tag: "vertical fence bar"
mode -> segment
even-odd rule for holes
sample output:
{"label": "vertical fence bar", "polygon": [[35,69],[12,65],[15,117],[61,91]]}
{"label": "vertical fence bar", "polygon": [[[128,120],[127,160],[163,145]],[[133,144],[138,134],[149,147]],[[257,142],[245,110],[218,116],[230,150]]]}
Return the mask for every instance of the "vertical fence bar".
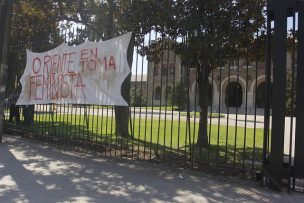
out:
{"label": "vertical fence bar", "polygon": [[[219,71],[219,95],[218,100],[219,98],[218,103],[218,112],[219,114],[217,122],[217,136],[220,137],[222,131],[221,128],[221,110],[222,110],[221,106],[222,102],[221,103],[222,99],[222,64],[220,64]],[[221,62],[222,56],[223,58],[222,52],[221,50],[220,52],[220,56],[219,54],[220,60]],[[224,161],[224,168],[226,164],[226,161]],[[211,136],[211,135],[212,134],[208,135]],[[222,25],[221,28],[222,30]],[[225,155],[226,157],[226,154]]]}
{"label": "vertical fence bar", "polygon": [[[247,128],[248,110],[248,95],[249,89],[248,91],[249,71],[249,59],[248,50],[247,50],[244,57],[245,57],[246,63],[246,82],[245,87],[246,91],[245,100],[245,121],[244,132],[243,149],[243,155],[242,166],[243,174],[245,171],[245,166],[246,152],[246,148]],[[247,36],[245,47],[248,49],[248,43],[249,45],[248,38],[249,36]]]}
{"label": "vertical fence bar", "polygon": [[[145,113],[145,123],[144,127],[145,125],[144,136],[144,147],[143,152],[144,156],[143,160],[146,160],[146,156],[147,134],[148,117],[148,108],[149,92],[150,94],[149,87],[149,80],[148,82],[149,75],[149,68],[152,68],[150,67],[150,63],[148,60],[147,68],[148,70],[147,70],[146,93],[146,99],[145,106],[146,104]],[[148,34],[148,46],[150,45],[151,41],[151,30]],[[153,92],[153,89],[152,90]],[[153,118],[153,115],[152,116]]]}
{"label": "vertical fence bar", "polygon": [[267,31],[266,60],[265,70],[266,86],[265,88],[266,102],[264,113],[264,121],[263,150],[263,164],[267,164],[269,160],[268,157],[269,150],[270,128],[270,108],[271,110],[270,103],[270,99],[272,96],[270,91],[271,79],[271,78],[272,52],[271,46],[272,42],[272,35],[271,27],[272,15],[270,11],[268,11],[267,14]]}
{"label": "vertical fence bar", "polygon": [[[104,122],[104,106],[101,106],[101,112],[102,110],[101,115],[101,117],[100,121],[101,119],[100,126],[101,124],[101,128],[100,132],[101,130],[100,137],[100,143],[103,148],[101,149],[105,149],[104,138],[103,139],[104,135],[103,137],[104,133],[104,124],[103,126]],[[122,150],[122,147],[121,148]],[[122,152],[121,153],[122,155]]]}
{"label": "vertical fence bar", "polygon": [[[187,64],[185,68],[185,83],[184,83],[186,91],[186,99],[187,97],[186,106],[186,111],[187,111],[186,116],[185,127],[186,125],[185,134],[184,149],[185,147],[184,154],[184,168],[186,168],[187,160],[187,141],[189,141],[189,146],[190,158],[191,156],[191,132],[190,111],[190,92],[189,94],[190,88],[190,69],[191,71],[189,64]],[[188,48],[189,44],[188,35],[186,35],[186,45]]]}
{"label": "vertical fence bar", "polygon": [[[82,114],[82,109],[81,105],[75,104],[77,105],[75,105],[77,109],[76,113],[78,117],[77,121],[78,125],[77,139],[77,143],[78,149],[81,149],[82,145],[82,135],[81,137],[82,131],[82,118],[81,120]],[[64,114],[65,112],[65,106],[67,105],[64,105]],[[65,126],[65,123],[63,123],[63,126]]]}
{"label": "vertical fence bar", "polygon": [[[228,155],[228,146],[229,142],[228,144],[229,136],[229,127],[230,111],[230,106],[227,101],[226,103],[226,101],[227,95],[226,96],[227,91],[227,89],[225,93],[224,96],[225,94],[225,99],[224,106],[225,104],[227,105],[226,109],[227,107],[227,115],[226,128],[226,132],[225,139],[226,137],[225,144],[225,166],[226,168],[224,169],[227,169]],[[229,83],[230,83],[231,79],[231,62],[229,59],[228,68],[228,81],[227,85],[226,90],[227,88]]]}
{"label": "vertical fence bar", "polygon": [[91,136],[90,134],[89,139],[91,151],[93,150],[93,145],[95,134],[94,136],[95,132],[94,134],[95,128],[94,130],[95,120],[95,107],[96,107],[95,105],[91,105],[91,109],[90,107],[88,117],[91,118]]}
{"label": "vertical fence bar", "polygon": [[[237,102],[235,106],[235,122],[234,131],[235,129],[234,138],[234,143],[233,160],[233,177],[235,176],[236,166],[236,160],[237,146],[238,128],[238,116],[239,106],[239,102],[243,103],[241,102],[243,101],[239,101],[239,98],[243,99],[243,98],[242,94],[241,96],[239,95],[240,93],[238,90],[238,88],[241,88],[242,90],[242,86],[239,83],[239,63],[239,47],[237,47],[236,59],[234,59],[234,68],[237,67],[236,77],[237,87],[236,96],[237,100],[236,100]],[[235,60],[237,60],[237,64],[235,64]],[[244,91],[240,92],[243,93],[243,92]]]}
{"label": "vertical fence bar", "polygon": [[169,153],[170,151],[169,163],[171,166],[172,162],[172,158],[173,152],[172,153],[173,147],[173,137],[174,123],[175,125],[174,118],[174,101],[173,103],[175,93],[176,75],[176,62],[177,58],[176,53],[177,39],[174,39],[174,45],[173,51],[174,49],[174,54],[173,71],[174,69],[173,78],[172,92],[171,95],[172,95],[171,102],[171,120],[171,127],[170,144]]}
{"label": "vertical fence bar", "polygon": [[294,176],[298,178],[304,178],[304,158],[303,154],[304,136],[304,127],[303,123],[304,117],[304,65],[304,59],[303,55],[304,51],[304,1],[298,1],[299,16],[298,19],[298,41],[297,72],[297,89],[296,96],[297,94],[296,109],[296,130],[295,145]]}
{"label": "vertical fence bar", "polygon": [[162,106],[163,100],[163,81],[165,69],[164,62],[164,42],[165,36],[164,38],[164,33],[161,33],[161,51],[160,68],[161,72],[160,77],[160,94],[159,107],[158,124],[157,136],[156,153],[157,159],[159,159],[159,143],[160,137],[161,119]]}
{"label": "vertical fence bar", "polygon": [[[155,66],[157,65],[154,59],[153,60],[153,72],[151,73],[152,75],[152,94],[151,98],[152,102],[151,117],[151,121],[150,138],[150,147],[149,151],[150,155],[150,161],[152,158],[152,147],[154,147],[153,144],[153,129],[154,109],[154,101],[156,92],[155,85],[155,77],[157,72],[159,68],[159,66],[157,70]],[[154,40],[157,40],[157,33],[158,32],[154,31],[155,33]],[[150,50],[148,51],[152,51],[154,50]],[[150,41],[151,43],[153,42],[151,41]],[[151,49],[150,47],[149,49]]]}
{"label": "vertical fence bar", "polygon": [[[258,84],[259,66],[259,46],[260,48],[259,41],[259,33],[258,26],[259,20],[257,15],[256,18],[257,24],[255,38],[256,36],[255,51],[255,88],[254,86],[255,92],[255,96],[254,94],[255,101],[253,101],[254,105],[254,123],[253,142],[252,149],[253,147],[252,154],[251,171],[254,171],[255,158],[256,152],[255,150],[256,146],[257,125],[257,106],[258,108],[256,101],[257,101],[258,89]],[[262,9],[257,5],[256,11],[258,14],[258,9]]]}
{"label": "vertical fence bar", "polygon": [[[99,115],[100,107],[102,107],[98,105],[97,107],[96,105],[97,110],[96,117],[96,121],[95,126],[96,124],[95,134],[96,132],[95,137],[95,151],[98,151],[99,143],[99,139],[98,141],[100,134],[101,136],[102,132],[99,132],[99,117],[100,113]],[[114,152],[116,153],[116,151]],[[114,155],[116,156],[116,154]]]}
{"label": "vertical fence bar", "polygon": [[114,109],[112,106],[111,111],[111,116],[112,114],[111,119],[110,130],[111,128],[110,133],[110,157],[112,156],[113,146],[115,149],[113,150],[116,150],[116,147],[113,143],[113,133],[114,135],[113,130],[114,118],[113,114],[114,116]]}
{"label": "vertical fence bar", "polygon": [[284,173],[282,166],[283,162],[284,144],[285,118],[286,85],[286,70],[287,36],[287,8],[290,1],[278,0],[273,0],[269,2],[269,6],[268,8],[273,10],[274,17],[274,21],[273,58],[274,65],[273,74],[273,96],[277,101],[272,103],[273,111],[271,143],[271,147],[270,164],[268,169],[269,185],[271,188],[281,190],[281,183]]}
{"label": "vertical fence bar", "polygon": [[[195,150],[196,150],[195,140],[196,136],[196,123],[197,115],[196,117],[197,111],[197,81],[195,81],[194,86],[192,84],[192,92],[194,92],[194,100],[192,105],[194,105],[192,110],[194,114],[193,116],[192,123],[193,121],[193,126],[192,141],[193,145],[191,155],[192,153],[191,162],[191,168],[194,168],[194,164],[197,163],[198,159],[196,159],[197,153]],[[197,76],[197,69],[195,69],[194,73],[195,80]]]}
{"label": "vertical fence bar", "polygon": [[[138,158],[141,158],[140,155],[140,150],[142,139],[141,133],[142,133],[142,113],[143,113],[142,109],[144,101],[143,91],[144,67],[144,58],[145,57],[141,56],[141,70],[140,87],[140,97],[139,108],[138,125],[138,130],[137,141],[138,145],[137,152]],[[146,132],[144,132],[143,144],[143,148],[145,148],[146,140]],[[142,46],[145,47],[145,37],[143,40]],[[142,158],[145,159],[145,155],[143,152],[143,156]],[[136,85],[138,84],[136,80]],[[143,125],[144,126],[147,127],[146,125]]]}
{"label": "vertical fence bar", "polygon": [[169,78],[170,71],[169,71],[170,53],[170,49],[171,39],[166,39],[167,47],[166,67],[166,69],[165,73],[167,74],[165,80],[166,78],[165,91],[165,105],[164,124],[163,141],[163,148],[162,146],[163,153],[163,157],[162,158],[164,163],[166,159],[166,142],[167,126],[167,116],[168,100],[169,88],[168,90]]}
{"label": "vertical fence bar", "polygon": [[[208,117],[209,115],[209,122],[207,134],[208,134],[208,152],[210,152],[211,148],[212,144],[213,146],[212,139],[212,134],[213,136],[212,129],[212,110],[213,108],[212,101],[214,99],[210,98],[209,97],[210,95],[214,96],[212,95],[214,94],[210,93],[209,85],[210,85],[209,81],[208,81],[208,99],[211,99],[211,107],[208,100],[208,112],[206,113],[210,114],[206,116]],[[216,151],[215,158],[216,156],[215,162],[217,167],[220,163],[220,156],[219,158],[220,152],[220,132],[218,131],[216,139]],[[213,83],[214,75],[214,71],[212,68],[211,73],[211,92],[214,92],[213,91]],[[214,56],[213,52],[211,57],[215,57]],[[210,79],[210,75],[208,78],[208,80]],[[218,126],[219,128],[221,127],[219,126]],[[210,107],[210,112],[209,110]],[[214,60],[213,58],[212,60]]]}
{"label": "vertical fence bar", "polygon": [[[290,49],[291,48],[292,49],[291,54],[291,61],[292,59],[291,66],[291,92],[289,96],[291,96],[291,102],[290,129],[289,134],[290,132],[289,143],[289,157],[288,161],[289,165],[288,170],[289,168],[288,179],[288,191],[289,191],[291,187],[291,183],[293,166],[292,153],[293,155],[293,148],[294,122],[295,110],[294,112],[295,106],[295,88],[296,88],[294,83],[296,74],[295,76],[296,69],[295,71],[296,63],[296,36],[296,16],[295,18],[296,12],[296,8],[292,9],[292,23],[291,38],[292,40]],[[287,76],[288,78],[290,73],[290,71]]]}
{"label": "vertical fence bar", "polygon": [[[134,157],[134,141],[135,131],[136,115],[136,103],[137,102],[133,101],[133,127],[131,127],[132,146],[132,160]],[[130,90],[134,92],[133,93],[135,96],[137,93],[137,84],[138,80],[137,82],[138,76],[138,63],[139,57],[138,46],[136,50],[135,70],[135,77],[134,84],[135,84],[133,88],[135,89],[131,90],[133,89]],[[132,102],[131,100],[131,104],[132,106]],[[129,119],[132,120],[132,118]],[[130,115],[132,115],[131,113]]]}
{"label": "vertical fence bar", "polygon": [[[108,129],[109,113],[109,108],[110,107],[106,106],[106,114],[105,129],[106,127],[105,134],[105,142],[104,140],[105,148],[105,155],[107,155],[107,150],[109,150],[108,145]],[[126,159],[127,157],[127,151],[126,153]],[[112,114],[111,116],[113,116]]]}

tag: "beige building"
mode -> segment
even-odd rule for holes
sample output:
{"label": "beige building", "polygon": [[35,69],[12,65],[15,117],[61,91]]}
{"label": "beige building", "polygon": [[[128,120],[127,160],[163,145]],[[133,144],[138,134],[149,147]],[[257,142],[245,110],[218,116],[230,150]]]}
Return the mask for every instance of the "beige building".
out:
{"label": "beige building", "polygon": [[[239,65],[220,67],[215,69],[209,78],[210,97],[209,105],[213,112],[227,112],[228,106],[232,113],[237,107],[239,113],[244,113],[253,114],[255,113],[255,105],[256,107],[257,114],[263,114],[265,103],[265,87],[266,83],[265,72],[265,63],[260,62],[247,65],[245,60],[241,60],[235,63]],[[158,62],[149,62],[148,68],[147,83],[148,88],[147,97],[147,102],[149,106],[163,106],[168,105],[167,95],[169,89],[172,89],[174,84],[179,81],[186,79],[185,67],[182,66],[181,59],[172,52],[166,51],[164,53],[163,60],[159,60]],[[198,103],[198,92],[199,92],[196,79],[196,72],[194,68],[189,71],[189,90],[191,111],[195,109],[199,110]],[[288,64],[287,68],[290,69],[291,65],[291,56],[288,55],[287,60]]]}
{"label": "beige building", "polygon": [[148,87],[147,97],[148,105],[150,106],[155,105],[153,106],[158,106],[162,105],[163,106],[168,105],[167,97],[168,95],[168,91],[172,89],[175,83],[182,80],[183,70],[180,58],[176,56],[173,52],[164,51],[164,54],[158,62],[149,62],[148,68],[147,83]]}

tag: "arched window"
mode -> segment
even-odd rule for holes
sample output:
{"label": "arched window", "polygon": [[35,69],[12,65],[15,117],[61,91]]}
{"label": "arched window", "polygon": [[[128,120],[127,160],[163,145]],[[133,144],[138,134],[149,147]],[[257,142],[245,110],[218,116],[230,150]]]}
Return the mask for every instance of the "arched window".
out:
{"label": "arched window", "polygon": [[227,107],[241,107],[242,104],[243,92],[241,85],[237,82],[230,82],[227,86],[226,90],[225,99],[225,103]]}

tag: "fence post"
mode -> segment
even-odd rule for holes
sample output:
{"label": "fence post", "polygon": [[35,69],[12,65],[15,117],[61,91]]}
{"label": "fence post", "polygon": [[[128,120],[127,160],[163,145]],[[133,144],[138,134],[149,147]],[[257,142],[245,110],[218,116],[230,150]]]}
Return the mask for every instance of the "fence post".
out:
{"label": "fence post", "polygon": [[286,172],[283,167],[284,145],[285,121],[285,113],[286,91],[286,72],[287,58],[286,60],[287,52],[287,25],[288,9],[295,7],[295,0],[268,0],[268,12],[271,12],[273,15],[274,26],[273,47],[273,95],[274,101],[272,104],[272,127],[271,140],[270,161],[269,165],[263,166],[266,171],[269,179],[269,187],[273,189],[280,190],[282,184],[282,180]]}
{"label": "fence post", "polygon": [[6,82],[7,68],[8,70],[7,63],[7,54],[9,35],[11,18],[13,1],[9,0],[5,0],[7,1],[0,1],[0,143],[2,143],[3,122],[4,116],[4,108],[5,90]]}
{"label": "fence post", "polygon": [[294,177],[299,178],[304,178],[304,157],[303,153],[304,139],[304,127],[303,123],[304,117],[304,105],[303,107],[304,101],[304,57],[300,55],[304,53],[304,0],[300,0],[296,3],[298,3],[298,10],[299,14],[298,21],[298,37],[297,72],[297,89],[296,93],[297,97],[296,106],[296,125],[295,146],[294,169]]}

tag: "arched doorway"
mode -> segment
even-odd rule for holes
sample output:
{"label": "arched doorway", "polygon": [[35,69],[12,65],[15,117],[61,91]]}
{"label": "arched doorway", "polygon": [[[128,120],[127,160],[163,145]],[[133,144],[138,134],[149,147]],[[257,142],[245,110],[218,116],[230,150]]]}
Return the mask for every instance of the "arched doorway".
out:
{"label": "arched doorway", "polygon": [[243,91],[241,85],[237,82],[230,82],[227,86],[225,96],[225,103],[227,107],[241,107],[243,98]]}
{"label": "arched doorway", "polygon": [[[259,108],[265,108],[266,102],[266,82],[263,82],[259,84],[256,90],[255,101],[256,107]],[[270,97],[270,106],[271,104],[272,87],[272,83],[270,83],[270,87],[269,91]]]}

